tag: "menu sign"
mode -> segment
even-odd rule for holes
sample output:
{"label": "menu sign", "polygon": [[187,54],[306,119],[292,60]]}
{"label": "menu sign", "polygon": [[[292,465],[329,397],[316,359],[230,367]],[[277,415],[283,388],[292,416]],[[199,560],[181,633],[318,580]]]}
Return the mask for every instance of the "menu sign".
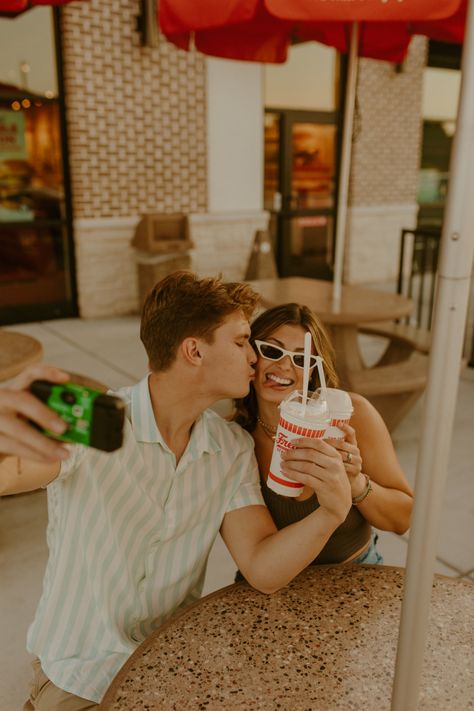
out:
{"label": "menu sign", "polygon": [[14,159],[23,160],[27,158],[27,153],[25,141],[25,121],[23,112],[17,112],[10,110],[4,110],[0,109],[0,161],[10,160]]}

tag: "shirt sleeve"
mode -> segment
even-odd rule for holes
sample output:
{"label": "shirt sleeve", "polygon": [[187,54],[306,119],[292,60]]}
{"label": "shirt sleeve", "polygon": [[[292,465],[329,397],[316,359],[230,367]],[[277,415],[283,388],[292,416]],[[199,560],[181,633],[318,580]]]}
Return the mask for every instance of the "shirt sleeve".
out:
{"label": "shirt sleeve", "polygon": [[58,476],[49,484],[54,484],[54,483],[67,478],[75,472],[83,462],[88,450],[84,445],[76,444],[71,445],[65,445],[71,453],[67,460],[62,461],[60,470]]}
{"label": "shirt sleeve", "polygon": [[239,482],[226,509],[226,513],[243,507],[255,505],[265,505],[261,491],[260,480],[257,463],[254,453],[254,446],[253,441],[250,436],[242,431],[242,435],[245,435],[245,443],[243,449],[235,461],[233,468],[235,478]]}

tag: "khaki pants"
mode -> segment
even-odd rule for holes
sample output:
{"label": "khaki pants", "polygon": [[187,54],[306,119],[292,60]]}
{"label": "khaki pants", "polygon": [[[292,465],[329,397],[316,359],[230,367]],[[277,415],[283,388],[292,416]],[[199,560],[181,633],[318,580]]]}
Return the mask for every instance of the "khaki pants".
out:
{"label": "khaki pants", "polygon": [[87,711],[90,709],[96,708],[100,705],[89,700],[76,696],[61,689],[54,685],[43,672],[39,659],[35,658],[32,663],[34,675],[30,690],[30,697],[23,707],[23,711]]}

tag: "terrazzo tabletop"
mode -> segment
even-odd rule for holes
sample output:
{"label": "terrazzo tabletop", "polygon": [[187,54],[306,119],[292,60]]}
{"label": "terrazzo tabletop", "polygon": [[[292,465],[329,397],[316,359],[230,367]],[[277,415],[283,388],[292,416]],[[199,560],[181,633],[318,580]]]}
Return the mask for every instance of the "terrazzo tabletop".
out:
{"label": "terrazzo tabletop", "polygon": [[[283,590],[271,595],[260,594],[245,583],[236,584],[213,593],[174,617],[143,642],[120,671],[105,696],[100,708],[107,711],[164,710],[245,710],[332,711],[336,709],[374,711],[389,710],[396,652],[404,569],[385,566],[345,565],[309,567]],[[474,584],[435,575],[430,626],[418,709],[437,711],[474,709]]]}

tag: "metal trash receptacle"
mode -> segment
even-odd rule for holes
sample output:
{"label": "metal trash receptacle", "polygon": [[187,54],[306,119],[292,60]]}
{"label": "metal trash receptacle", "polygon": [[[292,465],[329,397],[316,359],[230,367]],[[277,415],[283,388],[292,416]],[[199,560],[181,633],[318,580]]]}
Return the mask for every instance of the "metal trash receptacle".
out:
{"label": "metal trash receptacle", "polygon": [[192,261],[191,250],[194,246],[189,237],[189,225],[187,215],[182,213],[155,213],[143,215],[137,226],[131,243],[135,250],[135,259],[137,266],[140,308],[142,307],[147,295],[156,283],[174,271],[191,269]]}

